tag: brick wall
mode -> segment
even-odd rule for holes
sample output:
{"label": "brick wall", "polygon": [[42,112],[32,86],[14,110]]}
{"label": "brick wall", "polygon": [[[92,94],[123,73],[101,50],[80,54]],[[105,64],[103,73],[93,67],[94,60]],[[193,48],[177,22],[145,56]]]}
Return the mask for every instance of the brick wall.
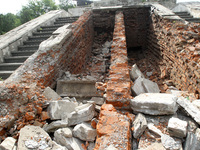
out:
{"label": "brick wall", "polygon": [[72,29],[66,34],[65,41],[56,46],[55,45],[48,49],[43,50],[39,50],[33,55],[19,68],[4,82],[0,84],[0,108],[4,108],[7,110],[1,109],[0,116],[4,116],[8,114],[16,113],[16,111],[20,106],[25,104],[36,105],[41,105],[46,99],[42,94],[44,88],[48,86],[53,87],[55,86],[56,80],[65,71],[69,71],[72,73],[79,73],[83,70],[91,51],[93,42],[93,29],[92,12],[87,12],[79,18],[76,22],[72,24]]}
{"label": "brick wall", "polygon": [[125,26],[127,42],[127,48],[135,47],[139,47],[141,46],[144,51],[146,48],[146,41],[147,29],[149,25],[150,21],[149,14],[150,16],[150,8],[149,6],[145,6],[141,7],[141,6],[136,7],[135,5],[135,8],[128,8],[123,11],[124,13]]}
{"label": "brick wall", "polygon": [[197,98],[199,98],[200,88],[200,42],[199,44],[200,36],[200,31],[199,24],[195,23],[189,24],[187,25],[179,21],[175,21],[166,19],[164,19],[158,15],[153,14],[152,15],[152,23],[149,29],[147,39],[148,37],[148,50],[146,55],[149,60],[153,65],[158,66],[165,66],[165,70],[170,79],[172,79],[174,84],[178,89],[183,90],[187,90],[190,92],[195,93]]}
{"label": "brick wall", "polygon": [[122,11],[118,12],[116,12],[115,21],[115,26],[113,36],[113,42],[111,46],[111,62],[109,74],[109,80],[107,84],[107,96],[106,101],[108,104],[112,104],[117,107],[128,107],[129,105],[129,101],[131,97],[131,89],[130,91],[131,85],[128,66],[127,50],[126,43],[125,29],[124,22],[124,16]]}

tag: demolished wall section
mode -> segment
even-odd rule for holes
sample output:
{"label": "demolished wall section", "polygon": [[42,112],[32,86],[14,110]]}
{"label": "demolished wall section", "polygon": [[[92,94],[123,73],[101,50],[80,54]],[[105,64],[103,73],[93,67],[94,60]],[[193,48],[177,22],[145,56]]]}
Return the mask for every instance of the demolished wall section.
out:
{"label": "demolished wall section", "polygon": [[[26,60],[24,64],[20,67],[6,80],[2,83],[0,83],[0,114],[1,118],[0,131],[0,135],[5,133],[5,130],[13,125],[8,125],[7,121],[11,118],[12,124],[15,119],[19,117],[28,118],[24,116],[29,112],[36,115],[38,106],[41,110],[43,105],[48,101],[43,95],[44,88],[47,86],[54,87],[57,79],[59,78],[64,71],[69,71],[73,73],[77,73],[81,72],[86,64],[87,60],[90,55],[92,47],[93,39],[93,25],[92,16],[91,12],[87,12],[79,18],[76,22],[72,24],[72,29],[65,29],[62,33],[58,35],[54,35],[47,40],[54,42],[56,43],[51,47],[45,47],[41,46],[38,51]],[[25,121],[22,121],[21,126],[23,128]],[[31,124],[28,119],[26,124]],[[59,44],[55,42],[59,40]]]}
{"label": "demolished wall section", "polygon": [[155,12],[152,15],[152,23],[149,29],[148,38],[148,51],[146,55],[150,62],[155,66],[166,66],[161,68],[160,69],[162,78],[167,78],[172,79],[173,83],[178,89],[183,90],[187,90],[192,93],[196,94],[196,98],[199,98],[200,88],[200,64],[199,66],[200,60],[200,42],[199,44],[200,36],[200,29],[198,23],[194,23],[186,25],[182,22],[174,20],[165,19]]}

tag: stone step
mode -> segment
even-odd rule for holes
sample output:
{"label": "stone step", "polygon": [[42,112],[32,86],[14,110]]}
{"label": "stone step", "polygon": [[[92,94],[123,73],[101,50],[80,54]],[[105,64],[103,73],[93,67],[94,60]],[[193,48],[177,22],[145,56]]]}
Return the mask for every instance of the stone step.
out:
{"label": "stone step", "polygon": [[15,56],[11,57],[8,57],[4,58],[5,63],[22,63],[30,56]]}
{"label": "stone step", "polygon": [[57,19],[56,18],[56,22],[58,20],[67,20],[70,19],[68,20],[73,19],[78,19],[80,17],[78,16],[72,16],[70,17],[61,17]]}
{"label": "stone step", "polygon": [[44,40],[48,39],[51,35],[41,35],[39,36],[38,34],[37,36],[33,36],[29,37],[29,40]]}
{"label": "stone step", "polygon": [[0,77],[3,79],[7,79],[14,71],[0,71]]}
{"label": "stone step", "polygon": [[36,52],[36,50],[32,50],[28,51],[17,51],[11,52],[11,55],[14,56],[29,56]]}
{"label": "stone step", "polygon": [[23,45],[25,46],[20,46],[18,47],[18,51],[22,51],[25,50],[23,51],[30,50],[35,50],[39,48],[39,45]]}
{"label": "stone step", "polygon": [[38,29],[37,31],[41,33],[44,32],[50,32],[54,31],[58,29],[58,27],[56,27],[52,28],[54,27],[50,28]]}
{"label": "stone step", "polygon": [[62,20],[64,21],[60,20],[62,21],[57,21],[53,24],[57,25],[55,24],[61,24],[72,23],[76,21],[77,20]]}
{"label": "stone step", "polygon": [[193,22],[200,22],[200,18],[188,18],[190,19],[185,19],[186,21]]}
{"label": "stone step", "polygon": [[40,40],[36,41],[32,40],[27,40],[29,41],[25,41],[24,44],[25,45],[38,45],[43,41],[45,40]]}
{"label": "stone step", "polygon": [[45,26],[41,26],[42,29],[51,28],[58,28],[62,26],[62,24],[59,24],[55,25]]}
{"label": "stone step", "polygon": [[4,63],[0,64],[0,71],[13,71],[17,69],[17,68],[23,64],[24,63]]}
{"label": "stone step", "polygon": [[53,31],[49,31],[47,32],[33,32],[33,36],[39,36],[46,35],[50,35],[48,36],[52,35]]}

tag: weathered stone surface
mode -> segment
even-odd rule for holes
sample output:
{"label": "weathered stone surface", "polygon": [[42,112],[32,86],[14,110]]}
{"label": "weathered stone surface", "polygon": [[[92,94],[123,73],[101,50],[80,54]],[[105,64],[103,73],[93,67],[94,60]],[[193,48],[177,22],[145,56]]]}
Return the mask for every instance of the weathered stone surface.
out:
{"label": "weathered stone surface", "polygon": [[200,141],[200,128],[197,128],[195,134],[198,140]]}
{"label": "weathered stone surface", "polygon": [[131,69],[130,72],[130,77],[132,81],[134,81],[139,77],[145,78],[143,74],[139,69],[136,64],[134,64]]}
{"label": "weathered stone surface", "polygon": [[76,125],[73,130],[73,136],[78,138],[84,141],[94,141],[96,137],[97,133],[95,129],[92,128],[89,124],[85,123],[81,123],[81,124]]}
{"label": "weathered stone surface", "polygon": [[163,134],[161,131],[162,130],[160,130],[156,127],[155,127],[153,123],[148,123],[148,125],[147,125],[149,130],[158,135],[161,137]]}
{"label": "weathered stone surface", "polygon": [[110,145],[104,150],[119,150],[112,145]]}
{"label": "weathered stone surface", "polygon": [[139,112],[152,115],[160,115],[169,114],[173,114],[175,113],[177,109],[177,105],[176,103],[177,97],[174,96],[170,94],[156,93],[144,93],[146,94],[141,94],[133,99],[131,99],[131,107],[134,112]]}
{"label": "weathered stone surface", "polygon": [[147,126],[147,122],[145,116],[143,114],[139,113],[136,117],[136,118],[133,123],[133,130],[134,128],[133,133],[134,138],[136,138],[136,139],[140,137],[145,130]]}
{"label": "weathered stone surface", "polygon": [[182,143],[180,139],[176,139],[176,140],[173,138],[165,134],[164,133],[161,137],[161,141],[165,149],[176,150],[182,149]]}
{"label": "weathered stone surface", "polygon": [[93,150],[95,147],[95,143],[93,142],[89,142],[89,147],[88,145],[87,150]]}
{"label": "weathered stone surface", "polygon": [[192,103],[193,105],[200,109],[200,100],[194,100]]}
{"label": "weathered stone surface", "polygon": [[71,138],[72,136],[72,129],[70,128],[61,128],[55,131],[61,134],[61,135],[67,138]]}
{"label": "weathered stone surface", "polygon": [[163,147],[162,143],[155,142],[145,148],[144,150],[167,150]]}
{"label": "weathered stone surface", "polygon": [[67,149],[72,150],[83,150],[82,145],[81,147],[82,142],[76,138],[72,137],[68,138],[64,136],[61,130],[56,130],[54,134],[55,141],[59,144],[66,147]]}
{"label": "weathered stone surface", "polygon": [[182,98],[179,98],[177,101],[178,104],[183,108],[184,108],[187,113],[200,125],[200,110],[196,107],[190,102],[186,99]]}
{"label": "weathered stone surface", "polygon": [[16,139],[15,139],[11,137],[7,137],[0,145],[0,150],[13,150],[14,147],[16,142]]}
{"label": "weathered stone surface", "polygon": [[134,84],[131,88],[133,93],[136,95],[138,95],[144,93],[159,93],[160,91],[158,86],[157,83],[156,83],[144,78],[138,77],[134,83]]}
{"label": "weathered stone surface", "polygon": [[58,100],[62,98],[53,90],[49,87],[47,87],[47,89],[46,87],[43,93],[43,94],[47,99],[52,100]]}
{"label": "weathered stone surface", "polygon": [[20,130],[20,135],[19,137],[17,150],[21,150],[36,149],[44,150],[50,148],[52,148],[52,141],[49,135],[41,128],[37,126],[26,126]]}
{"label": "weathered stone surface", "polygon": [[74,111],[76,106],[78,106],[75,103],[71,102],[68,100],[61,100],[57,101],[51,101],[49,106],[48,109],[49,115],[52,121],[53,120],[61,119],[64,117],[62,116],[70,113]]}
{"label": "weathered stone surface", "polygon": [[199,150],[200,148],[199,146],[200,142],[199,140],[198,142],[196,135],[194,133],[188,132],[185,144],[184,149],[185,150]]}
{"label": "weathered stone surface", "polygon": [[69,150],[65,147],[60,145],[53,141],[52,142],[52,149],[50,150]]}
{"label": "weathered stone surface", "polygon": [[68,125],[70,126],[75,125],[81,123],[85,121],[89,121],[94,117],[95,113],[95,108],[94,104],[86,104],[79,106],[74,109],[76,110],[70,113],[70,114],[66,116],[68,119]]}
{"label": "weathered stone surface", "polygon": [[62,128],[64,128],[68,126],[68,121],[66,120],[58,120],[60,121],[55,121],[47,125],[44,125],[43,129],[47,132],[53,132],[57,129]]}
{"label": "weathered stone surface", "polygon": [[179,119],[177,118],[172,117],[172,119],[171,117],[168,123],[168,130],[171,136],[179,137],[181,138],[186,137],[187,131],[187,122]]}
{"label": "weathered stone surface", "polygon": [[111,145],[112,145],[119,150],[121,150],[130,149],[131,145],[130,144],[131,137],[130,128],[130,121],[128,117],[120,113],[118,113],[116,109],[110,104],[104,104],[103,106],[102,104],[99,121],[97,125],[97,138],[94,150],[100,150],[105,149]]}
{"label": "weathered stone surface", "polygon": [[86,81],[82,80],[58,80],[57,84],[57,88],[56,91],[59,95],[63,96],[76,97],[91,97],[100,96],[97,91],[95,87],[95,85],[96,81],[84,80]]}
{"label": "weathered stone surface", "polygon": [[92,97],[91,100],[92,101],[96,102],[94,103],[98,105],[103,105],[105,100],[103,99],[105,98],[97,97]]}

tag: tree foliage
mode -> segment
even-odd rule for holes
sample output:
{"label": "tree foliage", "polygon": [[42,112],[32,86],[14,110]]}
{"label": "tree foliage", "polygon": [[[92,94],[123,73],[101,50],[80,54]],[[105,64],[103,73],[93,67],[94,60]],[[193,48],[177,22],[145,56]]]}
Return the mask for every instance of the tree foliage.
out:
{"label": "tree foliage", "polygon": [[58,9],[58,7],[53,0],[33,0],[29,1],[29,2],[27,6],[23,6],[23,7],[19,14],[20,18],[22,23],[24,23],[39,16],[52,10],[54,10]]}
{"label": "tree foliage", "polygon": [[3,34],[16,27],[31,20],[52,10],[63,9],[67,11],[69,7],[70,8],[76,7],[74,5],[70,4],[69,0],[59,0],[60,4],[58,5],[56,5],[54,0],[29,0],[29,3],[25,6],[23,6],[20,12],[16,15],[9,13],[5,15],[4,14],[0,14],[0,34]]}
{"label": "tree foliage", "polygon": [[0,14],[0,34],[3,34],[7,32],[20,25],[21,23],[20,18],[17,16],[11,13],[7,13],[6,15]]}

